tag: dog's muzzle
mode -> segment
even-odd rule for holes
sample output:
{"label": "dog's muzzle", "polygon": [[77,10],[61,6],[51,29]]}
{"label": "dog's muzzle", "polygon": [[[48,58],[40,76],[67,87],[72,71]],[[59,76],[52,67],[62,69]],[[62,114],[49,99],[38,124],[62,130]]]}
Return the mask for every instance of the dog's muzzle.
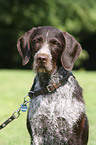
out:
{"label": "dog's muzzle", "polygon": [[53,67],[52,64],[52,60],[50,56],[51,55],[48,55],[44,53],[38,53],[37,56],[36,54],[34,58],[33,69],[39,72],[43,72],[44,73],[52,71]]}

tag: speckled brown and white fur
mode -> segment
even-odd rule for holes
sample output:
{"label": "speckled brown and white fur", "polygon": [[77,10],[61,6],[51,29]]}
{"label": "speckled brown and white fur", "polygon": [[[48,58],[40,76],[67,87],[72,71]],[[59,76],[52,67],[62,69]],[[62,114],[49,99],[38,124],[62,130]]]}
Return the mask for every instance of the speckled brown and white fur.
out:
{"label": "speckled brown and white fur", "polygon": [[[40,144],[44,144],[44,142],[46,142],[45,144],[68,143],[66,142],[68,142],[73,131],[74,126],[78,121],[82,115],[84,112],[85,114],[85,106],[83,101],[82,98],[81,98],[78,99],[77,93],[79,95],[81,95],[77,92],[82,90],[81,89],[72,74],[70,76],[67,82],[66,82],[53,93],[44,95],[39,95],[39,96],[34,98],[34,95],[33,98],[31,100],[29,108],[29,113],[28,117],[30,121],[31,127],[33,134],[33,141],[35,145]],[[45,77],[45,74],[39,73],[37,74],[36,79],[36,83],[34,87],[34,89],[35,91],[42,88],[41,84],[43,83],[44,87],[49,81],[49,85],[51,83],[56,83],[60,81],[60,79],[64,78],[66,74],[66,71],[65,71],[62,66],[57,72],[53,73],[50,75]],[[59,125],[59,121],[63,121],[61,122],[65,125],[63,127],[60,123]],[[46,78],[45,80],[43,79]],[[67,135],[66,133],[67,130]],[[42,121],[43,119],[43,123]],[[45,119],[45,123],[44,121]]]}
{"label": "speckled brown and white fur", "polygon": [[23,60],[23,64],[27,64],[32,54],[33,60],[33,68],[37,73],[32,86],[31,91],[35,91],[46,88],[50,84],[55,84],[59,83],[62,79],[66,77],[68,71],[70,71],[70,75],[68,79],[59,87],[53,92],[42,95],[35,96],[33,95],[30,99],[30,103],[28,112],[27,123],[27,127],[31,137],[31,145],[87,145],[88,139],[88,121],[87,117],[85,113],[85,107],[84,100],[82,94],[82,90],[75,78],[70,70],[72,70],[73,66],[79,55],[81,51],[81,46],[72,36],[66,32],[63,32],[55,28],[49,26],[40,27],[34,28],[26,33],[18,39],[17,45],[19,52]]}

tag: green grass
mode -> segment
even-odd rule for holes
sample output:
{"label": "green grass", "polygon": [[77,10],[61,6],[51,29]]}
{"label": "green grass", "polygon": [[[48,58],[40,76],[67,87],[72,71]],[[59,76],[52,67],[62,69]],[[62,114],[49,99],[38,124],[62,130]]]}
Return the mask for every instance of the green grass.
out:
{"label": "green grass", "polygon": [[[23,97],[27,94],[30,89],[31,86],[35,75],[32,71],[22,70],[0,70],[0,123],[1,123],[6,120],[9,116],[11,116],[14,111],[18,109],[20,105],[23,101]],[[96,72],[77,71],[74,71],[74,74],[79,82],[79,84],[83,87],[84,91],[84,97],[86,104],[86,110],[89,121],[90,128],[89,143],[88,145],[96,145],[96,112],[95,114],[96,108],[96,97],[95,99],[96,93]],[[15,120],[5,128],[0,131],[0,145],[29,145],[30,143],[30,138],[26,128],[26,119],[27,113],[21,113],[20,117],[19,118]]]}

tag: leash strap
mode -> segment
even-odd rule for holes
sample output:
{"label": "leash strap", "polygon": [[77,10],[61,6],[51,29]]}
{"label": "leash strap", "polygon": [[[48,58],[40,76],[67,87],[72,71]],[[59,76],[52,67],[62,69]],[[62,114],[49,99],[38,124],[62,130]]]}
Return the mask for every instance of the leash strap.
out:
{"label": "leash strap", "polygon": [[[50,84],[46,87],[43,89],[42,89],[35,91],[31,90],[33,91],[29,91],[29,95],[31,99],[32,98],[34,94],[35,98],[36,97],[40,95],[42,95],[53,92],[58,88],[64,83],[68,80],[69,76],[73,74],[71,72],[67,72],[66,76],[58,83],[54,84]],[[33,87],[32,86],[32,88],[33,88]]]}
{"label": "leash strap", "polygon": [[10,117],[4,122],[0,125],[0,130],[5,127],[15,119],[16,119],[16,116],[14,114]]}

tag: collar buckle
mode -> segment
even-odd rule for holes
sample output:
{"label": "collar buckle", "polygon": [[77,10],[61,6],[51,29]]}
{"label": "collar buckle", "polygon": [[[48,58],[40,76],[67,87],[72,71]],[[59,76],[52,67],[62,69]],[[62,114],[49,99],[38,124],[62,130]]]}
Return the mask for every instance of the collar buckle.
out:
{"label": "collar buckle", "polygon": [[49,93],[55,90],[54,84],[50,84],[47,86],[47,90]]}

